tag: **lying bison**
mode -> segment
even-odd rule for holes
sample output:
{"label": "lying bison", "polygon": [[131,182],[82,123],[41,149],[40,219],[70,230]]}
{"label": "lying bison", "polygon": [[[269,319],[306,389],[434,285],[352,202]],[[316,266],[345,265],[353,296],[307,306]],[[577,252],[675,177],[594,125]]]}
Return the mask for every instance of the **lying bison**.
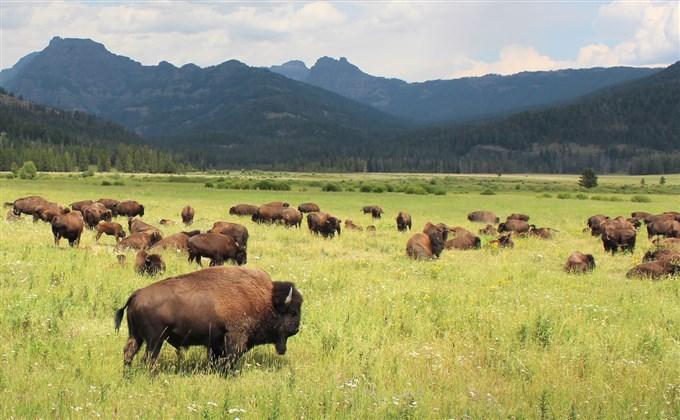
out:
{"label": "lying bison", "polygon": [[298,210],[302,213],[306,213],[319,212],[321,211],[319,206],[315,203],[303,203],[298,206]]}
{"label": "lying bison", "polygon": [[182,220],[186,227],[187,226],[194,222],[193,221],[195,213],[195,210],[190,206],[188,205],[183,208],[181,212],[181,216]]}
{"label": "lying bison", "polygon": [[247,248],[248,241],[249,237],[249,233],[247,228],[240,224],[228,222],[219,221],[214,223],[212,228],[207,233],[216,233],[229,236],[236,242],[236,244],[244,248]]}
{"label": "lying bison", "polygon": [[177,251],[188,251],[188,240],[193,236],[200,234],[200,230],[195,230],[193,231],[185,232],[181,232],[165,237],[151,246],[149,249],[152,250],[164,250],[171,249]]}
{"label": "lying bison", "polygon": [[117,250],[132,249],[141,250],[149,248],[162,239],[162,236],[159,231],[146,231],[142,232],[132,233],[120,241],[116,247]]}
{"label": "lying bison", "polygon": [[135,218],[128,218],[128,225],[130,233],[154,232],[162,233],[158,228],[145,222],[138,218],[134,217]]}
{"label": "lying bison", "polygon": [[341,233],[341,220],[327,213],[319,212],[316,212],[307,214],[307,221],[310,232],[328,238],[328,237],[333,238],[336,232],[339,236]]}
{"label": "lying bison", "polygon": [[371,205],[367,206],[364,206],[361,211],[365,214],[371,214],[372,218],[376,219],[380,219],[382,214],[384,213],[383,209],[379,206],[375,205]]}
{"label": "lying bison", "polygon": [[500,223],[498,227],[498,232],[501,233],[510,232],[514,232],[518,234],[523,234],[528,233],[531,228],[535,226],[529,224],[525,221],[515,219],[511,219],[503,223]]}
{"label": "lying bison", "polygon": [[569,273],[585,273],[591,271],[595,268],[595,262],[594,257],[590,254],[584,254],[580,252],[573,252],[568,258],[564,266],[564,270]]}
{"label": "lying bison", "polygon": [[357,225],[350,219],[346,219],[344,223],[345,224],[345,228],[346,230],[363,231],[363,229],[361,226]]}
{"label": "lying bison", "polygon": [[137,253],[134,266],[135,270],[138,274],[154,276],[163,272],[166,270],[166,266],[161,256],[157,254],[149,254],[143,250],[142,250]]}
{"label": "lying bison", "polygon": [[6,219],[4,219],[8,222],[14,222],[19,221],[21,220],[21,216],[17,215],[11,210],[9,210],[6,215]]}
{"label": "lying bison", "polygon": [[84,222],[81,213],[76,211],[58,215],[53,218],[51,222],[51,226],[54,238],[55,245],[58,246],[61,238],[67,239],[71,247],[79,245],[80,240],[84,226]]}
{"label": "lying bison", "polygon": [[513,213],[506,218],[506,221],[513,220],[521,220],[527,222],[529,221],[530,217],[531,216],[525,215],[527,214]]}
{"label": "lying bison", "polygon": [[408,256],[414,259],[427,259],[438,258],[445,247],[449,231],[448,227],[444,224],[439,224],[435,225],[429,222],[425,226],[422,233],[417,233],[408,240],[406,247],[406,252]]}
{"label": "lying bison", "polygon": [[507,248],[514,248],[514,242],[512,239],[512,233],[507,233],[509,234],[502,235],[500,236],[496,239],[489,242],[489,243],[492,247]]}
{"label": "lying bison", "polygon": [[477,249],[481,248],[481,239],[468,231],[462,230],[454,230],[449,231],[454,233],[454,237],[446,241],[445,249],[449,249],[466,250],[473,249]]}
{"label": "lying bison", "polygon": [[121,216],[133,217],[137,216],[142,217],[144,216],[144,210],[145,212],[144,206],[133,200],[121,201],[116,207],[117,209],[117,214]]}
{"label": "lying bison", "polygon": [[122,239],[126,237],[126,234],[121,224],[114,222],[103,221],[96,225],[95,229],[97,233],[95,239],[97,243],[103,234],[109,235],[114,237],[117,243]]}
{"label": "lying bison", "polygon": [[479,229],[479,234],[484,235],[493,236],[498,234],[498,230],[492,225],[491,224],[487,224],[484,229]]}
{"label": "lying bison", "polygon": [[537,228],[532,225],[532,226],[528,232],[528,236],[532,237],[536,237],[542,239],[552,239],[553,237],[553,233],[558,231],[557,230],[550,228]]}
{"label": "lying bison", "polygon": [[495,224],[499,223],[500,219],[492,212],[488,211],[474,211],[469,213],[467,217],[469,221],[474,222],[486,223]]}
{"label": "lying bison", "polygon": [[648,251],[643,258],[643,262],[649,262],[658,260],[675,259],[680,260],[680,251],[672,249],[666,248],[663,248],[652,251]]}
{"label": "lying bison", "polygon": [[232,207],[228,210],[230,215],[244,216],[251,216],[257,213],[259,207],[254,205],[246,204],[239,204]]}
{"label": "lying bison", "polygon": [[201,257],[205,257],[211,259],[210,266],[214,266],[223,265],[225,261],[232,260],[239,265],[247,264],[247,253],[245,248],[238,244],[229,236],[217,233],[203,233],[191,237],[188,241],[189,262],[195,261],[202,267]]}
{"label": "lying bison", "polygon": [[396,220],[397,228],[399,232],[404,232],[408,230],[411,230],[412,226],[412,221],[411,216],[407,213],[402,211],[398,213]]}
{"label": "lying bison", "polygon": [[680,260],[676,259],[664,259],[643,263],[638,265],[629,270],[626,276],[630,278],[635,277],[642,277],[656,280],[668,276],[675,276],[680,274]]}
{"label": "lying bison", "polygon": [[214,267],[163,280],[133,292],[123,307],[115,312],[115,330],[119,329],[126,307],[129,337],[124,349],[124,365],[129,366],[142,345],[146,342],[147,359],[154,363],[165,340],[178,350],[192,346],[206,346],[210,360],[215,362],[224,357],[228,363],[232,363],[254,346],[265,344],[274,344],[278,354],[282,355],[286,352],[288,338],[297,334],[300,324],[302,296],[293,283],[274,281],[263,271],[236,267]]}

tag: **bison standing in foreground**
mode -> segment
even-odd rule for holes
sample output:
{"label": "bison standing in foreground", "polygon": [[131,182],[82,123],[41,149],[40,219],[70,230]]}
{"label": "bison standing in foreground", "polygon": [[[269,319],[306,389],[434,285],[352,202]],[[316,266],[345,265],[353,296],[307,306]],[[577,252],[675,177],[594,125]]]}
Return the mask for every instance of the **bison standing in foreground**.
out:
{"label": "bison standing in foreground", "polygon": [[123,307],[115,312],[115,330],[119,329],[126,307],[129,337],[124,348],[124,365],[129,366],[142,345],[146,342],[146,352],[152,364],[156,359],[165,340],[178,350],[192,346],[205,346],[208,350],[208,357],[214,362],[225,357],[227,363],[234,363],[246,352],[257,345],[274,344],[278,355],[286,354],[288,338],[295,335],[299,330],[303,297],[293,283],[274,281],[264,271],[235,267],[214,267],[163,280],[133,292]]}
{"label": "bison standing in foreground", "polygon": [[565,262],[564,270],[569,273],[585,273],[591,271],[595,268],[595,262],[594,257],[590,254],[584,254],[580,252],[573,252],[568,258],[566,264]]}
{"label": "bison standing in foreground", "polygon": [[84,222],[80,212],[75,211],[73,212],[68,212],[54,217],[51,222],[52,230],[54,237],[54,242],[57,247],[61,238],[66,238],[68,241],[71,247],[79,245],[80,240],[84,226]]}
{"label": "bison standing in foreground", "polygon": [[236,242],[236,244],[244,248],[247,248],[248,241],[249,237],[249,233],[247,228],[240,224],[228,222],[219,221],[214,223],[212,228],[207,233],[216,233],[229,236]]}
{"label": "bison standing in foreground", "polygon": [[117,209],[117,214],[121,216],[133,217],[138,216],[143,217],[145,212],[144,206],[133,200],[121,201],[116,207]]}
{"label": "bison standing in foreground", "polygon": [[226,260],[233,260],[239,265],[247,264],[247,256],[246,249],[241,245],[237,243],[229,236],[217,233],[203,233],[191,237],[188,242],[189,262],[195,261],[202,267],[201,257],[205,257],[211,259],[210,266],[223,265]]}
{"label": "bison standing in foreground", "polygon": [[429,222],[425,226],[422,233],[417,233],[408,240],[406,247],[406,252],[408,256],[414,259],[427,259],[438,258],[445,247],[448,236],[449,228],[444,224],[439,224],[435,225]]}
{"label": "bison standing in foreground", "polygon": [[186,227],[187,226],[194,222],[193,221],[195,213],[195,210],[190,206],[188,205],[183,208],[181,212],[181,216],[182,220]]}
{"label": "bison standing in foreground", "polygon": [[302,212],[292,207],[288,207],[283,209],[281,213],[283,223],[287,227],[295,227],[300,228],[302,223],[303,217]]}
{"label": "bison standing in foreground", "polygon": [[341,233],[341,220],[327,213],[317,212],[307,214],[308,229],[313,233],[322,236],[325,238],[333,238],[336,232],[339,236]]}
{"label": "bison standing in foreground", "polygon": [[624,252],[628,251],[633,252],[635,247],[637,231],[632,227],[613,224],[604,228],[601,238],[605,252],[610,252],[614,254],[620,250]]}
{"label": "bison standing in foreground", "polygon": [[397,218],[396,217],[397,228],[399,232],[404,232],[407,230],[411,230],[412,226],[412,221],[411,217],[408,213],[401,211],[400,213],[399,211]]}

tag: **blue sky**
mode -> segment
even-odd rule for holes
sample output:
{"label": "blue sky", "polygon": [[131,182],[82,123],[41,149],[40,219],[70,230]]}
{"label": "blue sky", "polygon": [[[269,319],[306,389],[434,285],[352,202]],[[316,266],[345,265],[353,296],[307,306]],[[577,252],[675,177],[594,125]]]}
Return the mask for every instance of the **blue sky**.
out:
{"label": "blue sky", "polygon": [[0,67],[9,67],[27,53],[43,49],[53,36],[89,38],[102,42],[112,52],[130,57],[145,64],[156,64],[163,59],[179,66],[191,62],[207,67],[233,58],[259,67],[299,58],[311,66],[319,56],[345,57],[368,73],[417,81],[495,73],[510,74],[525,70],[545,70],[561,68],[624,65],[646,66],[670,64],[680,59],[680,1],[611,1],[475,2],[471,1],[431,2],[334,2],[258,3],[166,1],[128,2],[77,1],[33,3],[29,1],[4,0],[0,5],[1,48]]}

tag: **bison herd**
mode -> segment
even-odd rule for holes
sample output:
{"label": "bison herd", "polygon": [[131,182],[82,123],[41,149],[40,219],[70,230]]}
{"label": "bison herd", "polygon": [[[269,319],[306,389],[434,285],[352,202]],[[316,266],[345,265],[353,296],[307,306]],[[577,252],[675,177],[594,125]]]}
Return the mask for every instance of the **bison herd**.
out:
{"label": "bison herd", "polygon": [[[115,315],[116,330],[120,325],[126,309],[129,337],[124,352],[124,361],[127,366],[144,343],[150,360],[155,360],[165,340],[177,349],[198,345],[207,347],[210,360],[232,362],[249,349],[259,344],[274,344],[279,354],[285,354],[287,339],[298,332],[303,297],[293,283],[273,281],[265,272],[239,267],[219,267],[229,260],[239,266],[247,263],[248,229],[237,222],[216,221],[208,231],[182,231],[166,237],[158,227],[144,221],[145,207],[134,200],[120,201],[106,198],[78,201],[66,207],[37,196],[29,196],[5,204],[12,207],[7,216],[7,221],[16,221],[24,214],[49,223],[57,246],[61,238],[68,240],[70,246],[78,246],[84,229],[94,230],[97,243],[103,235],[114,236],[116,251],[136,250],[134,269],[139,274],[154,276],[165,271],[166,265],[161,255],[153,252],[168,249],[187,254],[188,261],[202,266],[202,258],[209,258],[211,267],[157,282],[132,293],[126,303]],[[668,212],[656,215],[635,211],[630,217],[610,217],[600,214],[588,217],[586,231],[600,238],[605,252],[633,252],[638,231],[644,225],[656,248],[646,253],[643,263],[632,268],[627,275],[655,278],[680,274],[680,212]],[[239,204],[229,208],[229,215],[251,218],[254,223],[283,225],[288,228],[300,228],[305,218],[310,232],[328,239],[341,234],[342,219],[322,211],[316,203],[302,203],[296,209],[285,202],[277,201],[261,205]],[[427,222],[422,231],[412,235],[406,242],[406,256],[419,260],[437,259],[446,250],[473,250],[482,248],[482,238],[462,227]],[[496,237],[487,243],[494,248],[513,248],[515,237],[535,237],[549,241],[558,230],[529,224],[529,215],[513,213],[503,221],[491,211],[475,211],[468,214],[468,221],[486,224],[477,233]],[[596,268],[593,255],[574,251],[567,259],[563,269],[570,273],[587,273]],[[396,217],[396,228],[400,233],[412,230],[412,216],[402,210]],[[195,209],[187,204],[179,214],[185,226],[192,225],[195,215]],[[385,211],[378,205],[368,205],[360,211],[380,220]],[[346,218],[345,229],[360,231],[365,229]],[[112,219],[127,216],[127,232],[122,224]],[[117,260],[124,265],[127,258],[121,253]],[[163,218],[158,224],[167,225],[174,222]],[[375,226],[367,226],[365,231],[376,232]]]}

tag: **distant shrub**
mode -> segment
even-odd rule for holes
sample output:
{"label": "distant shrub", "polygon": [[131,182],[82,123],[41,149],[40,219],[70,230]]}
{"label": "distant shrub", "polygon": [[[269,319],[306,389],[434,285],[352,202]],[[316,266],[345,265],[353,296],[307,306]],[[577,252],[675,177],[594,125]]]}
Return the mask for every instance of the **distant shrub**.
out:
{"label": "distant shrub", "polygon": [[575,195],[575,198],[581,200],[587,200],[588,198],[587,194],[579,193]]}
{"label": "distant shrub", "polygon": [[8,179],[12,179],[15,178],[15,174],[12,172],[10,172],[4,175],[4,177]]}
{"label": "distant shrub", "polygon": [[322,186],[322,191],[327,192],[340,192],[343,190],[342,189],[339,184],[333,183],[327,183]]}
{"label": "distant shrub", "polygon": [[479,194],[482,195],[495,195],[497,194],[493,191],[489,189],[485,189]]}
{"label": "distant shrub", "polygon": [[567,193],[558,193],[557,196],[558,199],[570,199],[572,198],[571,194]]}
{"label": "distant shrub", "polygon": [[362,192],[367,193],[372,191],[372,189],[370,185],[365,184],[360,186],[359,191]]}
{"label": "distant shrub", "polygon": [[285,191],[290,191],[291,185],[283,181],[278,181],[267,179],[258,181],[252,185],[253,189],[262,190]]}
{"label": "distant shrub", "polygon": [[104,179],[101,183],[102,186],[110,186],[113,184],[109,181],[105,180]]}
{"label": "distant shrub", "polygon": [[620,197],[616,196],[610,196],[608,200],[614,202],[619,202],[624,200]]}
{"label": "distant shrub", "polygon": [[425,195],[427,194],[427,190],[426,190],[420,185],[415,184],[411,184],[407,186],[406,186],[404,190],[405,194]]}
{"label": "distant shrub", "polygon": [[442,189],[438,189],[436,190],[435,190],[434,194],[437,195],[446,195],[446,190]]}
{"label": "distant shrub", "polygon": [[36,178],[37,174],[37,168],[33,161],[26,161],[18,171],[17,175],[22,179],[32,179]]}
{"label": "distant shrub", "polygon": [[87,171],[83,171],[80,175],[80,177],[84,178],[88,177],[92,177],[96,174],[91,170],[85,170]]}
{"label": "distant shrub", "polygon": [[643,203],[648,203],[652,201],[648,196],[640,195],[635,195],[633,196],[632,196],[630,201],[632,202]]}
{"label": "distant shrub", "polygon": [[213,188],[216,186],[211,182],[206,182],[205,185],[206,188]]}
{"label": "distant shrub", "polygon": [[117,180],[113,182],[113,185],[116,186],[123,186],[126,184],[121,180]]}
{"label": "distant shrub", "polygon": [[544,198],[551,198],[553,197],[552,194],[548,193],[543,193],[542,196]]}

